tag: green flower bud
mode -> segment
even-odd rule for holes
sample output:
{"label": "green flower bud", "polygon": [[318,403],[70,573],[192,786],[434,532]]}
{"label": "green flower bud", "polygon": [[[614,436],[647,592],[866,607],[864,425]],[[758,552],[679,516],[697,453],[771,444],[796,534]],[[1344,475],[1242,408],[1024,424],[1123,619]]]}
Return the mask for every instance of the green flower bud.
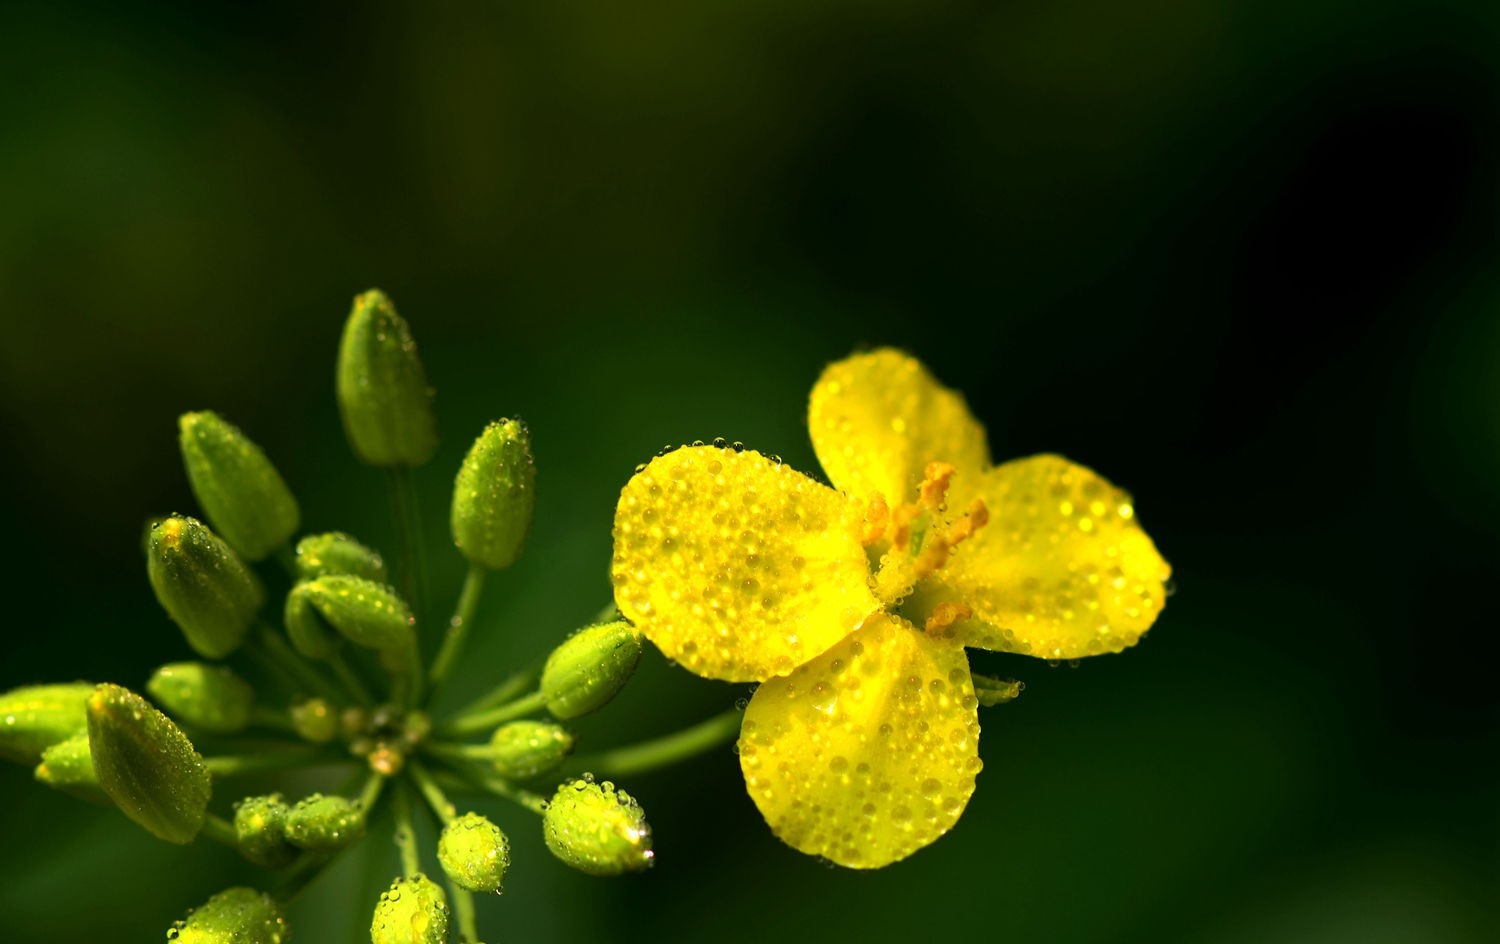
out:
{"label": "green flower bud", "polygon": [[311,743],[324,744],[331,742],[340,732],[340,718],[332,705],[323,698],[310,698],[292,705],[289,710],[292,726],[298,736]]}
{"label": "green flower bud", "polygon": [[505,724],[496,729],[490,740],[491,762],[495,770],[503,777],[513,780],[526,780],[555,770],[571,752],[575,744],[575,737],[561,726],[544,722],[523,720]]}
{"label": "green flower bud", "polygon": [[29,765],[37,764],[46,748],[85,730],[87,725],[87,702],[94,689],[92,683],[79,682],[75,683],[26,686],[0,694],[0,758]]}
{"label": "green flower bud", "polygon": [[211,776],[201,757],[181,730],[168,718],[135,693],[117,685],[100,684],[87,701],[88,735],[94,768],[104,792],[130,818],[161,839],[178,844],[190,843],[203,824],[211,789]]}
{"label": "green flower bud", "polygon": [[407,879],[396,878],[388,891],[382,893],[374,912],[371,927],[371,944],[446,944],[449,935],[450,911],[443,890],[421,873]]}
{"label": "green flower bud", "polygon": [[327,622],[314,604],[308,582],[304,581],[294,586],[287,596],[284,607],[283,619],[288,637],[294,648],[306,658],[318,660],[328,659],[336,653],[342,641],[336,630]]}
{"label": "green flower bud", "polygon": [[234,820],[238,848],[250,862],[269,868],[279,868],[290,864],[298,855],[297,849],[288,842],[286,836],[286,822],[290,811],[280,793],[249,797],[236,804]]}
{"label": "green flower bud", "polygon": [[988,707],[1014,700],[1025,688],[1025,683],[1011,679],[1003,680],[975,673],[972,677],[973,688],[977,700],[980,705]]}
{"label": "green flower bud", "polygon": [[382,583],[388,580],[387,569],[380,554],[346,534],[334,532],[306,536],[296,544],[295,560],[297,574],[301,579],[308,580],[331,574],[344,574]]}
{"label": "green flower bud", "polygon": [[558,719],[567,720],[593,712],[608,703],[623,687],[633,674],[642,652],[642,638],[640,632],[627,622],[622,620],[583,628],[551,653],[543,669],[540,686],[549,711]]}
{"label": "green flower bud", "polygon": [[234,426],[210,411],[183,414],[179,420],[181,453],[193,493],[212,527],[246,560],[258,562],[291,538],[298,528],[300,517],[297,503],[282,478],[259,447]]}
{"label": "green flower bud", "polygon": [[87,733],[85,731],[50,746],[43,751],[41,763],[35,768],[35,776],[38,781],[84,800],[108,806],[113,804],[100,785],[94,769]]}
{"label": "green flower bud", "polygon": [[305,591],[308,600],[322,617],[345,638],[363,647],[402,653],[408,652],[415,642],[414,617],[407,605],[391,587],[360,578],[342,575],[329,575],[298,585]]}
{"label": "green flower bud", "polygon": [[523,422],[505,419],[490,424],[476,440],[465,458],[455,481],[451,512],[451,528],[455,544],[468,560],[491,570],[505,569],[518,557],[532,521],[535,496],[535,470],[530,451],[529,435]]}
{"label": "green flower bud", "polygon": [[356,297],[344,330],[339,351],[336,381],[337,397],[346,435],[358,459],[374,466],[420,466],[430,459],[438,446],[431,391],[408,326],[382,292],[373,289]]}
{"label": "green flower bud", "polygon": [[364,835],[366,824],[364,813],[359,803],[341,796],[325,796],[321,794],[313,794],[297,802],[286,816],[285,831],[287,840],[297,847],[316,852],[333,852],[348,846]]}
{"label": "green flower bud", "polygon": [[253,688],[228,668],[198,662],[180,662],[159,667],[147,683],[146,690],[167,712],[186,725],[215,733],[233,733],[248,726],[255,697]]}
{"label": "green flower bud", "polygon": [[604,876],[645,869],[653,863],[651,831],[642,809],[636,800],[609,782],[597,785],[588,774],[580,779],[560,785],[543,814],[544,839],[552,853],[566,864],[587,874]]}
{"label": "green flower bud", "polygon": [[509,840],[497,826],[482,815],[470,812],[449,822],[442,831],[438,846],[438,859],[447,876],[460,888],[471,892],[500,893],[510,862]]}
{"label": "green flower bud", "polygon": [[202,906],[189,912],[185,919],[177,921],[167,933],[167,940],[176,944],[282,944],[290,934],[272,896],[247,887],[234,887],[213,896]]}
{"label": "green flower bud", "polygon": [[147,537],[148,576],[158,601],[182,631],[190,646],[203,657],[215,659],[226,657],[240,645],[264,599],[260,582],[228,545],[194,518],[174,515],[152,525]]}

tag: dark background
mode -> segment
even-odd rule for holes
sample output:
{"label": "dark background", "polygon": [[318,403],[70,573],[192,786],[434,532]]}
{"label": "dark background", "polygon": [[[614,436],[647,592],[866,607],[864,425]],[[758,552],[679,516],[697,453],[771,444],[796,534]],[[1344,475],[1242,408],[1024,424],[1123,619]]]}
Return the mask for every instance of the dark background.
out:
{"label": "dark background", "polygon": [[[188,409],[219,409],[265,446],[301,500],[307,530],[343,528],[392,547],[384,479],[348,456],[332,396],[333,354],[351,296],[378,284],[411,322],[437,393],[443,449],[418,475],[435,596],[451,600],[463,570],[446,542],[446,493],[467,444],[489,418],[517,414],[530,421],[540,478],[536,528],[523,561],[488,587],[479,639],[452,694],[459,701],[547,649],[608,599],[609,520],[619,486],[662,445],[725,435],[815,471],[804,420],[806,393],[823,365],[866,343],[903,345],[969,398],[999,458],[1058,450],[1130,489],[1180,588],[1142,646],[1072,668],[979,653],[975,665],[1029,683],[1017,704],[985,711],[979,790],[956,830],[907,862],[870,874],[831,870],[780,845],[759,820],[729,750],[629,782],[655,825],[660,863],[650,874],[606,882],[571,873],[547,855],[529,813],[483,803],[517,843],[506,896],[482,903],[481,930],[490,941],[957,939],[1077,942],[1477,942],[1497,939],[1496,673],[1487,652],[1500,551],[1500,25],[1490,3],[851,0],[678,3],[584,2],[328,6],[164,4],[142,14],[66,2],[0,7],[0,519],[7,549],[0,686],[79,678],[140,686],[155,665],[190,655],[148,590],[138,537],[148,515],[194,508],[175,451],[175,416]],[[52,793],[11,765],[0,770],[0,940],[158,940],[171,920],[229,883],[267,884],[263,874],[207,842],[185,851],[157,842],[120,816]],[[580,727],[594,747],[672,730],[745,694],[668,667],[654,653],[618,704]],[[368,915],[396,860],[379,839],[311,889],[291,915],[303,942],[367,940]]]}

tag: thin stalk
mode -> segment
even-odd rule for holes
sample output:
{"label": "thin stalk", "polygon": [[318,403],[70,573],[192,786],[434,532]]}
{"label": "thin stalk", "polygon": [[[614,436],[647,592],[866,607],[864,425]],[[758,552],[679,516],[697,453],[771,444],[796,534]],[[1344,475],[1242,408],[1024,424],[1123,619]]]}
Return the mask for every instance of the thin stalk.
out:
{"label": "thin stalk", "polygon": [[467,762],[489,762],[492,757],[491,747],[487,744],[450,743],[434,741],[427,741],[422,746],[423,750],[445,760]]}
{"label": "thin stalk", "polygon": [[502,723],[534,713],[545,707],[545,697],[538,691],[506,704],[472,715],[453,718],[440,728],[443,735],[461,736],[478,733],[491,729]]}
{"label": "thin stalk", "polygon": [[358,799],[361,809],[367,814],[374,806],[387,778],[380,774],[372,772],[366,779]]}
{"label": "thin stalk", "polygon": [[424,556],[420,533],[419,512],[410,468],[393,467],[388,470],[388,485],[397,525],[402,565],[401,586],[417,617],[419,626],[424,624],[425,615],[425,590],[426,580]]}
{"label": "thin stalk", "polygon": [[299,751],[283,753],[206,757],[203,762],[215,779],[228,778],[262,771],[347,763],[351,758],[320,751],[308,752]]}
{"label": "thin stalk", "polygon": [[675,733],[640,743],[571,759],[567,766],[570,771],[604,773],[614,776],[626,776],[667,766],[728,743],[739,731],[742,715],[739,709],[731,708],[696,725]]}
{"label": "thin stalk", "polygon": [[[466,766],[445,779],[455,788],[488,793],[507,799],[539,815],[544,812],[547,802],[545,798],[517,786],[502,778],[472,766]],[[433,779],[437,782],[443,782],[445,776],[435,772]]]}
{"label": "thin stalk", "polygon": [[274,899],[283,906],[291,903],[313,880],[317,878],[333,859],[329,855],[304,851],[290,868],[287,879],[273,894]]}
{"label": "thin stalk", "polygon": [[432,666],[429,677],[431,690],[428,699],[433,698],[460,655],[470,630],[479,601],[487,571],[481,565],[471,562],[454,612],[449,621],[444,640]]}
{"label": "thin stalk", "polygon": [[361,706],[371,709],[375,704],[375,700],[361,678],[340,652],[335,652],[326,660],[333,673]]}
{"label": "thin stalk", "polygon": [[257,650],[282,673],[293,678],[308,691],[337,703],[344,703],[348,698],[306,661],[270,626],[261,624],[255,634],[248,642],[251,650]]}
{"label": "thin stalk", "polygon": [[209,812],[206,816],[199,835],[224,844],[234,848],[238,848],[238,840],[236,828],[228,821]]}
{"label": "thin stalk", "polygon": [[455,807],[448,799],[429,771],[420,762],[413,759],[408,761],[407,768],[428,805],[441,824],[445,825],[455,818]]}
{"label": "thin stalk", "polygon": [[413,824],[411,802],[404,782],[397,785],[394,795],[395,841],[399,849],[404,878],[411,879],[420,871],[420,864]]}
{"label": "thin stalk", "polygon": [[454,717],[462,717],[481,712],[510,701],[534,685],[541,672],[542,664],[537,662],[513,674],[457,712]]}

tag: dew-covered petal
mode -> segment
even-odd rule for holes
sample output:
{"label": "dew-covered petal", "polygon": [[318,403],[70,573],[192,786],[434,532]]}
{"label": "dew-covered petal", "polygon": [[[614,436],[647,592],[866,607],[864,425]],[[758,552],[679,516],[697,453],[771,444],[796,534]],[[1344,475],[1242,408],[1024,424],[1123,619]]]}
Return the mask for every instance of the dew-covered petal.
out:
{"label": "dew-covered petal", "polygon": [[797,850],[853,868],[877,868],[902,859],[937,839],[956,823],[971,796],[979,767],[976,703],[966,658],[961,646],[929,638],[906,621],[880,613],[825,654],[790,675],[761,684],[746,709],[738,750],[749,793],[775,834]]}
{"label": "dew-covered petal", "polygon": [[962,472],[976,473],[990,465],[985,433],[959,394],[939,384],[919,360],[895,349],[886,348],[852,356],[828,366],[810,393],[809,426],[815,452],[830,481],[842,491],[868,498],[878,491],[888,502],[910,501],[929,462],[943,461]]}
{"label": "dew-covered petal", "polygon": [[951,629],[965,646],[1016,652],[1044,658],[1074,658],[1124,650],[1150,628],[1165,602],[1165,584],[1172,570],[1138,523],[1130,496],[1091,470],[1055,455],[1039,455],[998,466],[982,476],[978,491],[989,510],[989,523],[956,548],[947,564],[920,587],[920,600],[927,606],[946,600],[971,606],[975,618],[958,621]]}
{"label": "dew-covered petal", "polygon": [[784,674],[823,652],[858,626],[879,605],[868,586],[869,566],[859,539],[863,509],[853,500],[759,453],[696,445],[657,457],[625,485],[616,509],[612,574],[618,608],[667,656],[699,675],[733,681],[754,681]]}

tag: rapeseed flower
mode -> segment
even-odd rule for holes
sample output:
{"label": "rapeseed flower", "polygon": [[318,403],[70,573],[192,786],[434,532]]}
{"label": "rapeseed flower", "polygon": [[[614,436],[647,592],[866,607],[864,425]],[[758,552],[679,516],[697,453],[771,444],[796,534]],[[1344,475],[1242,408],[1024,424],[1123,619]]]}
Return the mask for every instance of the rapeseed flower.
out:
{"label": "rapeseed flower", "polygon": [[1064,660],[1125,649],[1146,633],[1163,605],[1170,568],[1138,524],[1130,497],[1091,470],[1051,454],[992,465],[984,431],[958,394],[940,385],[919,361],[899,351],[881,348],[828,366],[810,394],[809,423],[813,447],[832,488],[755,451],[697,444],[658,456],[628,481],[617,504],[612,571],[618,608],[665,654],[699,676],[758,684],[743,718],[738,754],[749,793],[777,837],[802,852],[855,868],[877,868],[899,860],[931,843],[955,824],[970,798],[979,769],[977,704],[965,646]]}

